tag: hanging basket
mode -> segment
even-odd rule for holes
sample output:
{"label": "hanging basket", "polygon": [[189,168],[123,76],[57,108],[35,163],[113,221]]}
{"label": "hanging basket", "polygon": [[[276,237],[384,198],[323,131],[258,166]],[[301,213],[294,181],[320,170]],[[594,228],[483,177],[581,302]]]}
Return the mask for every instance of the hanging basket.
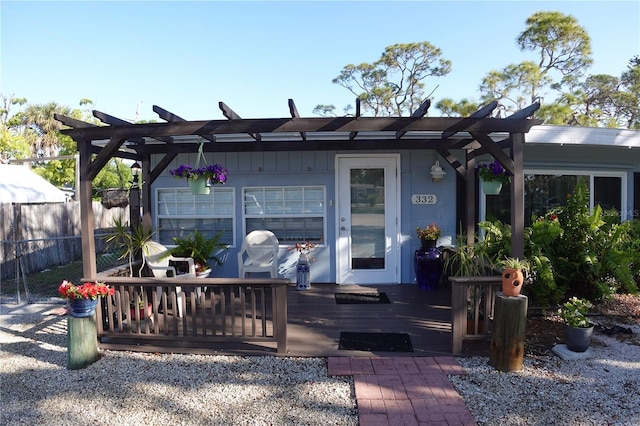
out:
{"label": "hanging basket", "polygon": [[210,193],[210,187],[206,185],[208,179],[204,178],[199,178],[197,179],[189,179],[189,186],[192,194],[197,195],[206,195]]}
{"label": "hanging basket", "polygon": [[481,180],[481,186],[483,190],[483,192],[487,195],[496,195],[500,194],[502,187],[502,183],[498,181],[487,181]]}
{"label": "hanging basket", "polygon": [[102,205],[109,209],[116,207],[128,207],[129,201],[128,190],[123,188],[108,188],[103,190],[102,195]]}

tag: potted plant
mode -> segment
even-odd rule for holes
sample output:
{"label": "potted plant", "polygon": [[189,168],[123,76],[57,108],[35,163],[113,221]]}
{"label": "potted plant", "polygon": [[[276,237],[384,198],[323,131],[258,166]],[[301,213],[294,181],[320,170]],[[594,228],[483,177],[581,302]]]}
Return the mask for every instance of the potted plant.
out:
{"label": "potted plant", "polygon": [[205,195],[210,193],[210,186],[217,184],[223,184],[226,182],[228,175],[228,170],[224,167],[218,164],[208,165],[201,167],[197,164],[193,167],[189,165],[183,164],[176,169],[170,170],[170,174],[176,178],[183,178],[188,180],[191,190],[193,194],[203,194]]}
{"label": "potted plant", "polygon": [[485,194],[490,195],[496,195],[500,193],[503,184],[511,182],[511,173],[505,169],[497,160],[495,160],[488,164],[481,164],[478,168],[478,173],[481,180],[481,185]]}
{"label": "potted plant", "polygon": [[139,318],[142,320],[146,318],[152,318],[153,313],[152,312],[152,303],[147,301],[146,308],[144,301],[141,297],[137,302],[133,300],[130,303],[130,316],[131,320],[136,320],[136,311],[138,311]]}
{"label": "potted plant", "polygon": [[195,267],[197,276],[204,277],[209,275],[211,271],[210,261],[216,266],[222,265],[222,260],[214,254],[216,250],[220,251],[228,248],[227,244],[220,242],[223,232],[220,232],[208,239],[196,229],[185,238],[174,237],[173,240],[177,246],[171,250],[171,254],[177,257],[190,257],[194,259]]}
{"label": "potted plant", "polygon": [[434,223],[423,228],[417,227],[415,232],[421,243],[421,248],[415,251],[414,258],[414,268],[416,276],[416,281],[420,288],[424,290],[432,290],[437,288],[442,276],[442,259],[440,250],[436,247],[436,243],[441,235],[441,229]]}
{"label": "potted plant", "polygon": [[133,276],[133,265],[135,260],[141,252],[143,246],[152,239],[157,230],[146,230],[142,224],[138,225],[130,226],[126,223],[125,224],[120,216],[114,219],[112,230],[104,238],[107,244],[106,249],[121,253],[118,259],[123,259],[127,258],[129,264],[130,276]]}
{"label": "potted plant", "polygon": [[527,260],[513,257],[508,257],[498,262],[498,266],[503,267],[502,276],[502,290],[504,295],[515,297],[519,295],[525,278],[524,275],[529,273],[529,264]]}
{"label": "potted plant", "polygon": [[565,324],[565,343],[568,349],[574,352],[585,352],[589,347],[594,327],[586,316],[588,312],[593,306],[587,299],[582,298],[578,298],[574,296],[564,303],[561,309],[559,309],[559,313]]}
{"label": "potted plant", "polygon": [[87,282],[81,285],[77,286],[67,280],[63,280],[58,289],[59,294],[68,301],[71,316],[80,318],[92,316],[95,312],[99,296],[115,295],[115,290],[111,287],[101,282]]}
{"label": "potted plant", "polygon": [[430,224],[432,225],[428,225],[423,228],[417,227],[416,230],[417,237],[421,240],[421,245],[435,246],[435,244],[441,235],[442,231],[435,223]]}

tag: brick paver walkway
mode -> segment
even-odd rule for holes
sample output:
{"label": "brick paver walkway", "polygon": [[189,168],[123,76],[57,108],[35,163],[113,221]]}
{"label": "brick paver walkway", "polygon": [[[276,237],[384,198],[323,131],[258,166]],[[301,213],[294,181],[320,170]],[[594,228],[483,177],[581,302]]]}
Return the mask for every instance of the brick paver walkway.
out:
{"label": "brick paver walkway", "polygon": [[328,375],[333,376],[347,375],[354,376],[355,390],[360,426],[375,426],[390,425],[394,426],[425,425],[477,425],[462,399],[446,376],[450,374],[465,374],[464,370],[452,356],[441,357],[328,357]]}

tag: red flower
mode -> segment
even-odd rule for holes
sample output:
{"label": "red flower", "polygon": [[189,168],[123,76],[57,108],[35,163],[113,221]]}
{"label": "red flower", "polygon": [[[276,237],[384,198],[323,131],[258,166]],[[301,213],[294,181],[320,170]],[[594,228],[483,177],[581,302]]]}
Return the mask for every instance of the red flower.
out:
{"label": "red flower", "polygon": [[69,299],[95,299],[100,296],[115,295],[115,289],[103,283],[95,282],[88,282],[81,285],[77,286],[66,280],[63,280],[58,290],[62,298]]}

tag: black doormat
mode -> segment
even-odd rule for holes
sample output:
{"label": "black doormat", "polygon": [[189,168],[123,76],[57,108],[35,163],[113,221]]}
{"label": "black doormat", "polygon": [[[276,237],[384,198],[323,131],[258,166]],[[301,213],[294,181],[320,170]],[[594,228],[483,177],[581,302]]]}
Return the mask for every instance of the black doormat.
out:
{"label": "black doormat", "polygon": [[354,350],[369,351],[373,352],[377,351],[394,352],[414,352],[409,334],[395,333],[368,333],[346,332],[341,332],[338,350]]}
{"label": "black doormat", "polygon": [[376,304],[383,303],[387,304],[391,303],[386,293],[335,293],[335,299],[337,304]]}

